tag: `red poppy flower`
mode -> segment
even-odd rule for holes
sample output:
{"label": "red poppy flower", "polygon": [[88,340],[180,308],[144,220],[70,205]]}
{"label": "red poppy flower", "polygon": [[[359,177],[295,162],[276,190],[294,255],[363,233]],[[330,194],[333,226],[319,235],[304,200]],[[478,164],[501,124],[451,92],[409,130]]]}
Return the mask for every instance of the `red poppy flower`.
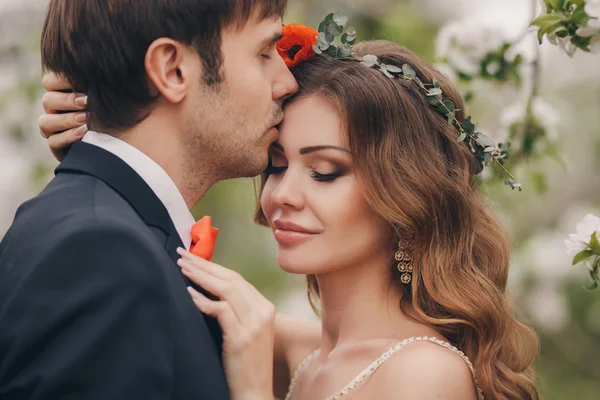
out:
{"label": "red poppy flower", "polygon": [[288,67],[292,67],[313,57],[315,53],[312,46],[316,44],[318,33],[315,29],[299,24],[290,24],[284,26],[282,30],[283,38],[277,43],[277,49],[280,55],[284,60]]}

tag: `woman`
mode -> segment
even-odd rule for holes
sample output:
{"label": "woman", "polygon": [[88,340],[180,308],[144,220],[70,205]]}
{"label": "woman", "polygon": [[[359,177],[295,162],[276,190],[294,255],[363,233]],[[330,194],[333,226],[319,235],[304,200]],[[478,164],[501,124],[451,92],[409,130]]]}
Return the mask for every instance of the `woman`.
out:
{"label": "woman", "polygon": [[[301,90],[287,103],[279,141],[271,147],[269,166],[262,178],[260,205],[255,220],[271,228],[278,245],[278,264],[287,272],[307,275],[311,302],[320,313],[321,324],[284,317],[276,318],[273,383],[276,396],[293,399],[330,399],[350,396],[357,399],[537,399],[531,367],[539,346],[535,334],[513,317],[506,292],[510,253],[506,236],[476,186],[479,163],[465,143],[457,143],[458,130],[425,101],[417,86],[404,79],[392,79],[380,69],[357,61],[366,55],[376,56],[381,63],[396,66],[410,65],[424,85],[439,81],[445,96],[453,101],[459,121],[464,118],[462,100],[447,78],[405,48],[384,40],[356,44],[352,57],[337,59],[317,56],[292,68]],[[192,295],[200,310],[218,318],[224,331],[225,345],[244,333],[233,315],[252,314],[251,308],[236,305],[231,293],[254,296],[236,273],[182,251],[180,265],[186,275],[220,299],[214,301],[192,290]],[[59,151],[72,140],[64,133],[53,140],[53,151]],[[269,360],[272,353],[265,349],[265,360],[248,360],[246,366]],[[269,333],[272,325],[265,323],[252,329]],[[230,380],[243,371],[226,371]]]}

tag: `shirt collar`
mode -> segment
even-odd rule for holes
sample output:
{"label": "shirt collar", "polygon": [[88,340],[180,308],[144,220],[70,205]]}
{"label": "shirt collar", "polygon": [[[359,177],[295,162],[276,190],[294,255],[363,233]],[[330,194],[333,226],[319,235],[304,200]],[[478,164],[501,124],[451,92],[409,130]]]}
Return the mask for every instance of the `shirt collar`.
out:
{"label": "shirt collar", "polygon": [[189,250],[191,243],[191,228],[195,221],[187,206],[186,202],[173,181],[163,168],[148,156],[133,146],[113,136],[93,131],[88,131],[83,138],[83,142],[97,146],[113,154],[121,159],[133,169],[146,183],[164,205],[185,247]]}

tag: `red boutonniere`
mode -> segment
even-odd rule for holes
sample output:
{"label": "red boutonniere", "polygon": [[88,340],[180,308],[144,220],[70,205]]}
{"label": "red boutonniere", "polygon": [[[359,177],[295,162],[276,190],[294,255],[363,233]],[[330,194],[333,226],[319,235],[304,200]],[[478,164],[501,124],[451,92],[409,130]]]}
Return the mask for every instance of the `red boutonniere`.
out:
{"label": "red boutonniere", "polygon": [[315,29],[299,24],[290,24],[284,26],[282,30],[283,38],[277,43],[277,49],[280,55],[284,60],[288,67],[292,67],[313,57],[315,53],[312,46],[318,43],[316,38],[319,34]]}
{"label": "red boutonniere", "polygon": [[213,227],[211,217],[205,216],[193,225],[191,232],[192,240],[192,244],[189,251],[193,254],[210,261],[214,252],[214,248],[218,234],[218,229]]}

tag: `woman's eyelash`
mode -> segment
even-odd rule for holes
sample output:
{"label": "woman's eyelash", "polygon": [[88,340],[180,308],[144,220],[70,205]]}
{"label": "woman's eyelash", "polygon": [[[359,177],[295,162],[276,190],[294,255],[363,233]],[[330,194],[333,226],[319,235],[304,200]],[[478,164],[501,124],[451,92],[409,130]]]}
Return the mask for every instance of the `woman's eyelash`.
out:
{"label": "woman's eyelash", "polygon": [[268,54],[261,54],[261,57],[266,58],[264,59],[270,60],[271,58],[272,57]]}
{"label": "woman's eyelash", "polygon": [[315,180],[319,182],[331,182],[342,176],[343,172],[344,171],[336,171],[330,174],[322,174],[318,172],[313,170],[312,172],[311,170],[311,177]]}
{"label": "woman's eyelash", "polygon": [[278,174],[284,172],[287,168],[287,166],[283,167],[277,167],[273,166],[272,162],[270,159],[268,162],[268,165],[264,172],[265,175],[269,175]]}

